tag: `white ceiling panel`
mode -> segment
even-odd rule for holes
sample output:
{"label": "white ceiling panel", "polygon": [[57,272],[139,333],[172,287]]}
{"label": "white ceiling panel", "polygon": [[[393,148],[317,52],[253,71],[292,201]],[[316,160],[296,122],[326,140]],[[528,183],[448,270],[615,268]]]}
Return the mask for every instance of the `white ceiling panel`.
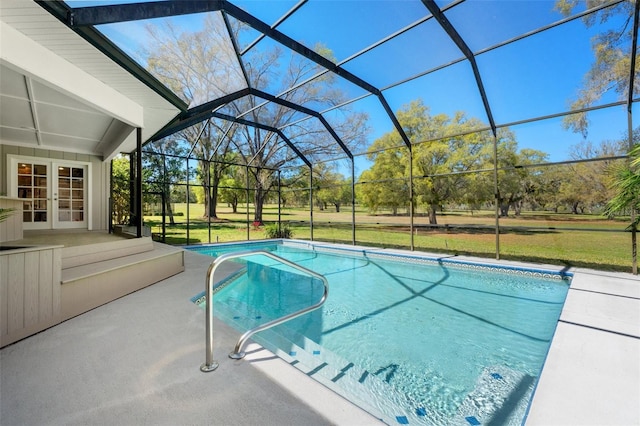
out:
{"label": "white ceiling panel", "polygon": [[35,130],[31,130],[15,128],[4,127],[0,126],[0,140],[19,145],[27,145],[34,146],[38,143],[36,134]]}
{"label": "white ceiling panel", "polygon": [[4,127],[34,129],[34,124],[30,104],[27,100],[0,95],[0,125]]}
{"label": "white ceiling panel", "polygon": [[22,99],[28,99],[28,95],[25,82],[25,79],[23,75],[9,68],[0,66],[0,93],[4,95],[21,98]]}
{"label": "white ceiling panel", "polygon": [[113,119],[107,116],[86,111],[74,110],[63,108],[53,105],[37,103],[36,110],[41,132],[58,134],[62,135],[66,134],[77,139],[86,139],[92,141],[99,141],[101,140]]}
{"label": "white ceiling panel", "polygon": [[47,104],[82,111],[88,111],[98,115],[98,111],[81,102],[64,95],[59,92],[36,81],[32,81],[33,93],[33,100],[38,103]]}
{"label": "white ceiling panel", "polygon": [[41,137],[44,146],[56,146],[59,150],[71,152],[83,153],[87,153],[89,154],[94,153],[98,145],[98,142],[72,137],[68,135],[62,135],[43,133],[42,132]]}

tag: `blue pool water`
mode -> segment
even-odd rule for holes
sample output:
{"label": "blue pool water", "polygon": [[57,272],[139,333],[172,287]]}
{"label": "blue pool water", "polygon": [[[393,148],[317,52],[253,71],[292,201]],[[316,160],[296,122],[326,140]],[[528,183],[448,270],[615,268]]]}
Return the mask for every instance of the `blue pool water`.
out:
{"label": "blue pool water", "polygon": [[[521,424],[548,350],[569,286],[568,276],[558,273],[517,268],[497,268],[445,259],[432,259],[409,254],[394,256],[380,250],[338,249],[334,246],[313,246],[296,242],[279,244],[269,243],[189,247],[198,252],[214,256],[237,250],[265,249],[326,276],[330,287],[328,300],[321,309],[254,336],[255,340],[318,380],[390,424]],[[214,311],[217,316],[242,331],[315,303],[322,295],[322,283],[264,256],[255,255],[243,260],[244,272],[219,287],[214,296]]]}

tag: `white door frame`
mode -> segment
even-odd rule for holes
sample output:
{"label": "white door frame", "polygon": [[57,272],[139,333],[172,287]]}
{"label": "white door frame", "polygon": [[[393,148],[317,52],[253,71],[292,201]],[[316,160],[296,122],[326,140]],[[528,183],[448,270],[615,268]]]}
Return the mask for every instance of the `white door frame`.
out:
{"label": "white door frame", "polygon": [[92,164],[89,162],[70,160],[36,157],[7,154],[7,183],[8,195],[18,199],[18,187],[17,183],[18,169],[18,163],[23,162],[43,164],[47,164],[47,222],[35,223],[24,223],[22,227],[26,230],[35,229],[53,229],[76,228],[72,223],[63,223],[58,221],[57,200],[54,200],[54,193],[58,194],[57,167],[61,166],[84,167],[86,174],[84,181],[84,220],[77,229],[93,230],[92,217]]}

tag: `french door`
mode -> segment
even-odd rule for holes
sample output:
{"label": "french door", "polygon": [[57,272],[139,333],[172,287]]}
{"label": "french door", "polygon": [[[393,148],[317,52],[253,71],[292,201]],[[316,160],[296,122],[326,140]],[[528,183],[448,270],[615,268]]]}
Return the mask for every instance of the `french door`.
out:
{"label": "french door", "polygon": [[12,173],[14,177],[12,187],[15,197],[23,199],[23,229],[46,229],[87,228],[88,208],[87,198],[88,164],[77,162],[22,157],[12,159]]}

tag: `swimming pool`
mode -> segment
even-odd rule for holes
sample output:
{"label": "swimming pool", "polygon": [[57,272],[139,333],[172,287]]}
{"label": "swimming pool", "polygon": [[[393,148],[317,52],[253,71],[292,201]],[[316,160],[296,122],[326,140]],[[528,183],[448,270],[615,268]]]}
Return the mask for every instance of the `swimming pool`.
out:
{"label": "swimming pool", "polygon": [[[215,256],[231,251],[256,249],[267,250],[326,276],[330,285],[329,297],[323,308],[252,337],[258,342],[303,371],[389,424],[521,424],[543,364],[568,290],[570,275],[561,272],[517,267],[497,267],[449,258],[431,258],[413,253],[286,241],[187,247],[194,251]],[[216,289],[214,312],[220,318],[243,332],[257,325],[310,305],[319,299],[323,290],[319,280],[304,276],[266,256],[252,256],[242,261],[244,269]]]}

